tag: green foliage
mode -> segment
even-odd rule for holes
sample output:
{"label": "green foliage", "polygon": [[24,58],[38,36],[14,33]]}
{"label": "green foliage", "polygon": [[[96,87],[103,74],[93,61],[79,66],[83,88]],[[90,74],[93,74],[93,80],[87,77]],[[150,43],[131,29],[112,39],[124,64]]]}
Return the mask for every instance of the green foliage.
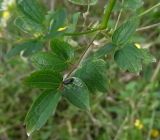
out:
{"label": "green foliage", "polygon": [[100,92],[105,92],[107,89],[107,82],[108,80],[106,76],[106,63],[105,61],[101,59],[92,58],[87,60],[86,60],[78,70],[76,71],[75,76],[78,77],[83,80],[86,84],[88,88],[91,92],[102,91]]}
{"label": "green foliage", "polygon": [[45,124],[49,117],[55,113],[56,108],[61,96],[62,95],[55,90],[51,91],[52,90],[48,90],[44,92],[43,92],[35,101],[31,107],[25,119],[26,128],[27,130],[27,134],[30,135],[33,131],[38,130]]}
{"label": "green foliage", "polygon": [[155,61],[155,57],[154,59],[146,50],[138,48],[135,45],[131,44],[127,44],[124,48],[120,49],[115,53],[114,58],[119,67],[125,70],[127,70],[131,72],[135,72],[137,73],[141,71],[142,69],[142,63],[147,63],[147,64]]}
{"label": "green foliage", "polygon": [[79,5],[95,5],[97,2],[97,0],[69,0],[71,3]]}
{"label": "green foliage", "polygon": [[15,44],[13,48],[7,53],[7,57],[9,58],[14,56],[20,54],[20,52],[23,52],[22,54],[24,55],[22,56],[27,56],[37,52],[38,51],[40,51],[43,47],[42,42],[41,44],[40,40],[36,39],[34,40],[30,40],[22,42]]}
{"label": "green foliage", "polygon": [[54,39],[53,41],[52,39],[51,46],[51,47],[54,53],[56,53],[59,57],[65,61],[71,61],[74,57],[74,51],[70,44],[69,44],[66,42],[56,39]]}
{"label": "green foliage", "polygon": [[59,56],[57,56],[57,55],[53,53],[39,52],[32,56],[32,60],[37,67],[41,69],[50,69],[56,71],[62,71],[66,69],[67,65],[67,64],[64,60],[59,58]]}
{"label": "green foliage", "polygon": [[144,4],[143,0],[124,0],[124,8],[125,8],[135,11],[139,8]]}
{"label": "green foliage", "polygon": [[117,46],[113,44],[109,43],[110,44],[107,44],[102,47],[94,53],[95,58],[101,58],[105,57],[105,56],[110,54],[114,52],[114,51]]}
{"label": "green foliage", "polygon": [[28,77],[25,80],[25,84],[29,86],[43,89],[57,89],[59,86],[62,80],[62,77],[56,72],[49,70],[44,70],[40,71],[37,71],[33,73]]}
{"label": "green foliage", "polygon": [[24,17],[17,17],[14,23],[15,23],[16,26],[24,32],[30,34],[34,34],[36,36],[42,34],[44,29],[43,28],[41,25],[33,21],[28,18]]}
{"label": "green foliage", "polygon": [[65,30],[63,31],[58,31],[58,29],[63,27],[66,25],[64,25],[66,18],[67,14],[66,16],[66,10],[64,9],[60,9],[55,12],[53,12],[53,16],[52,14],[50,24],[49,30],[47,36],[47,38],[56,38],[63,35]]}
{"label": "green foliage", "polygon": [[[104,15],[101,23],[92,27],[93,23],[89,24],[86,17],[91,5],[94,5],[99,1],[95,0],[69,0],[71,3],[79,5],[88,5],[87,13],[83,14],[84,19],[83,23],[78,21],[80,14],[79,12],[72,15],[68,18],[66,10],[62,8],[52,11],[46,12],[38,0],[16,0],[16,5],[19,11],[18,15],[15,20],[15,25],[26,34],[22,37],[29,38],[29,40],[15,44],[13,48],[9,51],[7,56],[10,57],[20,54],[26,57],[27,56],[32,55],[30,58],[38,69],[38,70],[34,72],[24,80],[25,84],[29,86],[45,90],[35,101],[29,111],[26,117],[25,122],[28,134],[40,129],[46,122],[51,114],[55,113],[56,107],[61,97],[62,96],[67,99],[70,103],[79,108],[85,110],[90,110],[90,93],[95,93],[99,92],[106,93],[108,89],[109,81],[107,72],[115,71],[111,64],[113,59],[107,59],[114,56],[114,60],[121,69],[136,73],[140,72],[142,70],[143,64],[148,64],[155,61],[154,57],[147,51],[144,49],[138,48],[133,45],[134,37],[131,43],[131,38],[135,32],[139,24],[140,16],[136,16],[122,23],[115,31],[112,29],[110,30],[114,32],[109,32],[108,22],[116,0],[112,0],[107,3],[107,8],[104,12]],[[137,10],[142,4],[142,0],[134,1],[124,1],[123,7]],[[85,44],[84,38],[78,40],[75,36],[90,34],[96,32],[96,36],[93,40],[88,47]],[[77,46],[81,44],[87,48],[84,52],[78,51],[79,47],[74,49],[70,44],[77,40],[80,42]],[[98,39],[105,45],[99,45],[94,52],[92,47],[94,39]],[[111,110],[117,113],[117,109],[111,108]],[[121,22],[118,17],[117,23]],[[116,73],[115,77],[118,76],[119,72]],[[83,27],[88,24],[90,26],[87,27]],[[75,56],[75,50],[77,50],[77,54]],[[125,109],[129,111],[128,106]],[[116,99],[112,99],[114,104],[115,100]],[[113,83],[118,80],[116,78]],[[18,39],[21,38],[21,33]],[[91,40],[87,38],[86,41]],[[105,42],[103,43],[103,38]],[[116,88],[121,89],[120,87]],[[43,49],[43,51],[39,51]]]}
{"label": "green foliage", "polygon": [[73,78],[73,82],[68,84],[64,86],[63,95],[67,100],[77,107],[82,109],[89,110],[90,107],[89,102],[89,93],[88,89],[86,85],[81,79],[74,77]]}
{"label": "green foliage", "polygon": [[72,19],[72,21],[68,27],[67,32],[69,33],[70,32],[74,32],[76,29],[76,25],[77,25],[80,14],[80,12],[76,12],[78,13],[73,14]]}
{"label": "green foliage", "polygon": [[21,13],[31,20],[35,21],[37,23],[42,24],[45,17],[45,12],[44,12],[42,7],[41,6],[38,2],[38,0],[33,0],[35,1],[31,0],[16,0],[18,9],[19,9]]}
{"label": "green foliage", "polygon": [[113,34],[112,38],[112,42],[117,45],[121,45],[127,43],[135,31],[138,25],[138,19],[134,18],[132,19],[127,21],[120,26]]}

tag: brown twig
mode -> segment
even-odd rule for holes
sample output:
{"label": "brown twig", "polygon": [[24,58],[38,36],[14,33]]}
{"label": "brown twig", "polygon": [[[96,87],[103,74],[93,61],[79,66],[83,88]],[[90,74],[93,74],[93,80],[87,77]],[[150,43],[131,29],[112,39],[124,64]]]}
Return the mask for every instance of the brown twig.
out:
{"label": "brown twig", "polygon": [[149,29],[160,26],[160,23],[157,23],[143,27],[139,27],[141,28],[136,29],[136,31],[141,31]]}
{"label": "brown twig", "polygon": [[158,74],[159,74],[160,68],[160,59],[155,70],[152,76],[150,81],[152,82],[156,79]]}
{"label": "brown twig", "polygon": [[93,38],[92,40],[84,52],[79,59],[76,65],[73,66],[69,72],[66,77],[67,78],[72,75],[73,75],[76,70],[80,67],[82,63],[89,54],[91,52],[92,48],[92,44],[96,38],[99,33],[99,31]]}

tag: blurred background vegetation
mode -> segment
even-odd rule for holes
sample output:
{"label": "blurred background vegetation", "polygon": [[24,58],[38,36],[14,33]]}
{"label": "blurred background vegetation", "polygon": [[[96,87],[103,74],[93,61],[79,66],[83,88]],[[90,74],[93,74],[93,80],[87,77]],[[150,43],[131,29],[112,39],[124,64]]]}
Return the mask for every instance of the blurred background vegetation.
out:
{"label": "blurred background vegetation", "polygon": [[[14,21],[17,16],[17,9],[14,0],[0,0],[0,140],[24,140],[28,139],[33,140],[153,140],[160,140],[160,58],[160,24],[159,24],[153,28],[140,28],[150,25],[160,23],[160,8],[156,8],[149,13],[143,16],[141,21],[139,30],[135,34],[134,38],[141,47],[149,49],[158,61],[148,66],[144,66],[143,71],[139,74],[133,74],[120,70],[112,60],[108,63],[107,73],[110,80],[109,88],[107,93],[97,93],[91,97],[91,114],[86,114],[86,112],[79,110],[73,106],[68,104],[67,100],[62,100],[59,105],[54,118],[51,117],[48,122],[40,131],[36,132],[29,138],[27,138],[24,125],[23,124],[25,116],[31,104],[37,96],[38,90],[34,90],[24,86],[22,81],[24,76],[31,72],[34,69],[31,63],[26,57],[19,56],[9,59],[6,58],[6,54],[13,46],[13,44],[23,37],[25,39],[31,37],[18,30],[14,23]],[[51,9],[56,9],[59,7],[66,7],[69,16],[76,12],[82,12],[77,26],[88,27],[100,21],[103,13],[104,5],[106,5],[107,0],[99,0],[97,5],[91,7],[87,13],[87,7],[73,5],[66,0],[44,0],[44,7]],[[141,0],[124,0],[123,5],[121,0],[117,0],[117,4],[112,15],[109,26],[114,29],[119,13],[121,13],[120,23],[134,14],[139,13],[156,4],[160,1],[158,0],[145,0],[144,2]],[[77,52],[81,52],[91,40],[91,35],[87,36],[71,38],[71,44],[74,45]],[[94,43],[99,45],[94,48],[110,41],[107,35],[103,38],[99,37]]]}

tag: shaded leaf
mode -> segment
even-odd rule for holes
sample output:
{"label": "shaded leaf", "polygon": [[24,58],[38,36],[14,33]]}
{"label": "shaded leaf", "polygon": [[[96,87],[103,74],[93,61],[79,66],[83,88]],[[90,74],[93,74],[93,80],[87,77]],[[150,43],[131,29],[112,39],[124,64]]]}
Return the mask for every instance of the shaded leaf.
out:
{"label": "shaded leaf", "polygon": [[42,26],[39,24],[33,21],[28,18],[24,17],[20,17],[16,18],[15,22],[14,22],[17,27],[22,31],[26,33],[33,34],[36,36],[37,36],[43,33],[43,29],[44,30]]}
{"label": "shaded leaf", "polygon": [[78,19],[80,15],[80,12],[76,12],[78,13],[73,14],[72,19],[72,21],[69,26],[67,30],[68,33],[73,32],[76,30],[77,22],[78,24]]}
{"label": "shaded leaf", "polygon": [[137,10],[139,8],[144,4],[143,0],[124,0],[124,8],[129,9],[133,11]]}
{"label": "shaded leaf", "polygon": [[104,57],[104,56],[109,54],[114,51],[114,49],[118,46],[114,46],[116,45],[109,43],[111,44],[107,44],[102,47],[95,52],[94,55],[96,58],[100,58]]}
{"label": "shaded leaf", "polygon": [[92,59],[89,59],[83,64],[82,65],[75,73],[75,76],[78,77],[83,80],[86,84],[88,88],[91,92],[101,91],[102,92],[106,92],[107,88],[107,83],[108,83],[107,79],[106,70],[106,62],[104,60],[100,59],[90,58]]}
{"label": "shaded leaf", "polygon": [[95,5],[97,2],[97,0],[69,0],[71,3],[79,5]]}
{"label": "shaded leaf", "polygon": [[38,1],[39,0],[16,0],[16,3],[19,10],[28,18],[36,22],[37,23],[42,23],[45,17],[45,13],[43,9]]}
{"label": "shaded leaf", "polygon": [[23,51],[23,56],[28,56],[33,54],[34,53],[35,53],[43,48],[43,47],[42,43],[37,40],[27,40],[29,41],[22,42],[14,45],[14,47],[7,53],[7,57],[9,58],[19,54],[21,54],[19,53]]}
{"label": "shaded leaf", "polygon": [[130,20],[129,20],[124,23],[116,30],[115,31],[113,34],[112,38],[112,42],[117,45],[121,45],[127,43],[128,41],[131,37],[135,31],[138,25],[138,19],[134,18]]}
{"label": "shaded leaf", "polygon": [[42,71],[37,71],[32,73],[29,77],[26,78],[24,82],[25,82],[25,84],[31,87],[34,87],[44,89],[57,89],[62,81],[62,77],[59,74],[59,73],[51,71],[52,70],[40,70]]}
{"label": "shaded leaf", "polygon": [[63,59],[63,60],[70,61],[74,58],[74,51],[71,45],[66,42],[56,39],[54,39],[51,43],[51,47],[54,53],[56,53],[59,57]]}
{"label": "shaded leaf", "polygon": [[141,50],[143,61],[144,64],[148,64],[154,62],[156,62],[156,58],[155,57],[151,55],[149,51],[145,49],[141,49]]}
{"label": "shaded leaf", "polygon": [[62,71],[66,69],[67,68],[67,64],[63,59],[59,58],[56,54],[52,53],[42,52],[40,52],[38,53],[34,55],[33,54],[32,60],[37,67],[41,69],[51,69],[55,71]]}
{"label": "shaded leaf", "polygon": [[29,135],[36,130],[39,130],[46,122],[51,115],[55,113],[56,108],[61,96],[61,94],[56,92],[56,91],[52,90],[54,91],[49,90],[44,92],[35,100],[35,101],[31,107],[25,119],[25,122],[28,135]]}
{"label": "shaded leaf", "polygon": [[47,36],[47,37],[52,38],[57,37],[63,35],[65,30],[63,31],[58,31],[58,29],[64,27],[64,25],[66,18],[66,10],[64,9],[60,9],[58,10],[54,13],[53,14],[52,18],[50,15],[50,19],[51,17],[49,32]]}
{"label": "shaded leaf", "polygon": [[131,72],[136,72],[136,73],[141,71],[142,69],[142,63],[147,63],[154,62],[155,60],[146,50],[137,48],[138,47],[134,47],[136,46],[132,44],[127,44],[125,47],[119,50],[115,53],[114,58],[119,67],[125,70],[127,70]]}
{"label": "shaded leaf", "polygon": [[71,103],[77,107],[81,109],[85,109],[89,110],[89,93],[88,89],[86,85],[81,79],[74,77],[72,78],[74,79],[72,83],[70,84],[65,85],[64,88],[63,94],[66,99]]}

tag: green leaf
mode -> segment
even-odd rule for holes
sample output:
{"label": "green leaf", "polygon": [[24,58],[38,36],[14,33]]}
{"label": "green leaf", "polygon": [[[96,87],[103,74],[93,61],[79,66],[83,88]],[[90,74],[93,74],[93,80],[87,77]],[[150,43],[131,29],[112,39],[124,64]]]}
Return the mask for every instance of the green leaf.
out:
{"label": "green leaf", "polygon": [[43,47],[42,43],[37,40],[27,40],[29,41],[22,42],[14,45],[14,47],[7,53],[7,57],[9,58],[19,54],[21,54],[19,53],[23,51],[23,56],[28,56],[33,54],[42,49]]}
{"label": "green leaf", "polygon": [[139,8],[144,4],[143,0],[124,0],[124,7],[125,9],[129,9],[133,11],[135,11]]}
{"label": "green leaf", "polygon": [[67,61],[71,61],[74,57],[74,51],[71,45],[66,42],[56,39],[54,39],[51,43],[51,47],[54,53],[55,53],[62,59]]}
{"label": "green leaf", "polygon": [[149,51],[145,49],[141,49],[141,51],[144,65],[145,64],[150,64],[151,63],[156,62],[156,58],[155,57],[151,55]]}
{"label": "green leaf", "polygon": [[77,22],[78,24],[78,19],[80,15],[80,12],[76,12],[78,13],[73,14],[72,19],[72,21],[67,29],[67,33],[70,33],[75,31],[76,30]]}
{"label": "green leaf", "polygon": [[83,80],[86,84],[88,88],[91,92],[101,91],[102,92],[106,92],[107,88],[107,84],[108,82],[106,74],[106,63],[105,61],[101,59],[92,58],[90,59],[89,59],[83,64],[82,65],[75,73],[75,76],[78,77]]}
{"label": "green leaf", "polygon": [[66,99],[71,103],[77,107],[81,109],[85,109],[89,110],[90,107],[89,102],[89,93],[88,89],[86,85],[81,79],[74,77],[73,78],[73,82],[64,86],[63,94]]}
{"label": "green leaf", "polygon": [[97,0],[69,0],[71,3],[79,5],[95,5],[97,2]]}
{"label": "green leaf", "polygon": [[33,73],[28,77],[26,78],[24,82],[25,82],[25,84],[31,87],[34,87],[44,89],[57,89],[62,81],[62,78],[59,73],[49,70],[40,70],[42,71],[37,71]]}
{"label": "green leaf", "polygon": [[58,57],[60,56],[55,55],[57,54],[44,52],[40,52],[32,56],[32,60],[37,67],[41,69],[50,69],[56,71],[62,71],[66,69],[67,67],[67,63],[62,59]]}
{"label": "green leaf", "polygon": [[31,107],[25,119],[26,128],[27,130],[27,134],[29,135],[36,130],[38,130],[45,124],[49,117],[55,113],[56,108],[61,96],[61,94],[56,92],[57,91],[46,90],[48,91],[43,92],[35,101]]}
{"label": "green leaf", "polygon": [[137,73],[141,71],[142,69],[142,63],[147,63],[154,62],[155,60],[146,50],[137,48],[138,47],[134,47],[136,46],[132,44],[127,44],[125,47],[119,50],[115,53],[114,58],[116,62],[121,69],[128,70],[128,71]]}
{"label": "green leaf", "polygon": [[16,21],[14,22],[17,27],[22,31],[29,34],[35,34],[33,35],[37,36],[42,34],[44,29],[43,28],[41,25],[33,21],[28,18],[24,17],[18,17],[14,20]]}
{"label": "green leaf", "polygon": [[120,26],[114,33],[112,37],[112,42],[117,45],[119,45],[126,44],[129,40],[135,31],[138,25],[138,19],[134,18],[132,19],[127,21]]}
{"label": "green leaf", "polygon": [[47,36],[47,38],[53,38],[63,35],[65,30],[63,31],[58,31],[59,28],[63,28],[64,26],[64,25],[66,18],[66,10],[64,9],[60,9],[58,10],[54,13],[52,17],[49,17],[53,20],[50,21],[50,25],[49,32]]}
{"label": "green leaf", "polygon": [[[38,42],[38,40],[34,40],[36,41],[30,42],[30,44],[28,44],[28,48],[25,49],[23,53],[23,56],[28,57],[26,56],[32,55],[40,51],[40,49],[41,51],[43,47],[44,47],[42,43],[43,42]],[[28,41],[28,43],[29,43],[29,42]],[[30,46],[29,47],[29,45],[30,45]]]}
{"label": "green leaf", "polygon": [[28,18],[36,22],[37,23],[41,23],[41,25],[44,20],[45,18],[45,13],[43,9],[44,9],[38,1],[39,0],[16,0],[16,3],[18,8],[23,14],[24,15]]}
{"label": "green leaf", "polygon": [[110,43],[105,45],[104,46],[97,50],[94,54],[95,58],[103,58],[104,56],[109,54],[114,51],[114,50],[117,46],[113,44]]}

